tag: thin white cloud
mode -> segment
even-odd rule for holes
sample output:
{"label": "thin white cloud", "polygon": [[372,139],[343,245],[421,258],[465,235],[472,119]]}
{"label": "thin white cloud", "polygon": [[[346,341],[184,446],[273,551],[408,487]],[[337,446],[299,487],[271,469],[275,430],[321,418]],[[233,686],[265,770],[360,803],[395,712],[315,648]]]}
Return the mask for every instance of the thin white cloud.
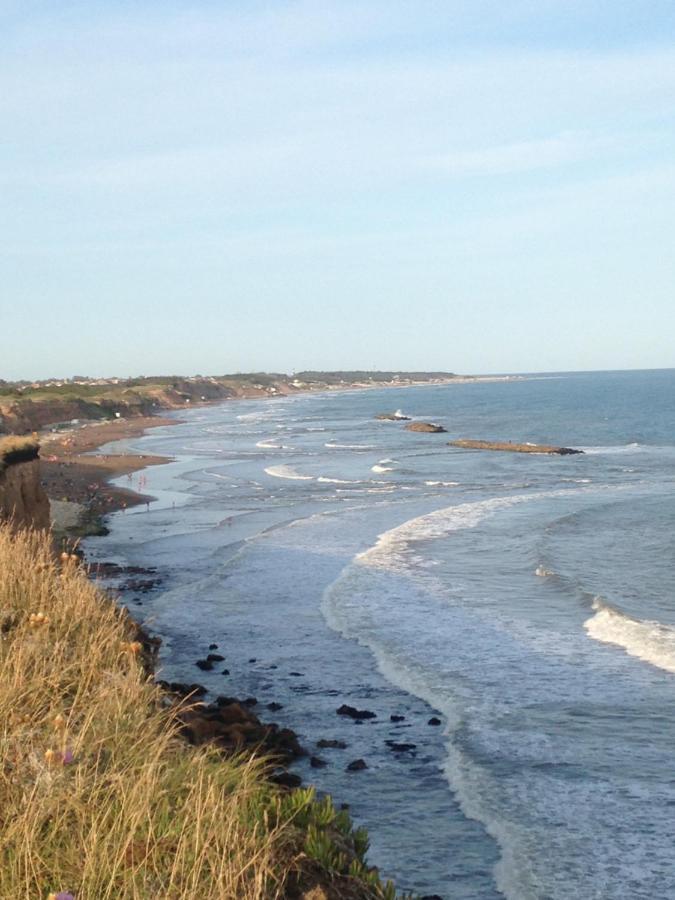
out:
{"label": "thin white cloud", "polygon": [[530,140],[466,150],[459,150],[429,158],[428,163],[431,168],[455,177],[505,175],[559,167],[595,158],[602,152],[606,152],[612,148],[613,142],[582,134],[567,133],[538,140]]}

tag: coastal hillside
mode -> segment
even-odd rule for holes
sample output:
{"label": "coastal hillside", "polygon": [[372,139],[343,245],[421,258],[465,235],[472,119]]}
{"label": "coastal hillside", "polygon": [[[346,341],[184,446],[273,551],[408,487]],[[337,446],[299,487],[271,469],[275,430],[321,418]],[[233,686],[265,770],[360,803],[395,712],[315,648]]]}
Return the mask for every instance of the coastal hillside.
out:
{"label": "coastal hillside", "polygon": [[50,426],[66,425],[73,420],[100,420],[154,415],[164,410],[183,409],[190,405],[239,398],[257,398],[283,396],[301,391],[448,381],[456,377],[450,373],[398,372],[361,372],[309,372],[291,376],[283,374],[255,373],[214,376],[160,376],[126,379],[115,378],[103,379],[80,378],[34,382],[0,382],[0,434],[24,434]]}
{"label": "coastal hillside", "polygon": [[169,897],[173,900],[262,900],[266,898],[305,898],[310,900],[394,898],[393,886],[382,886],[376,873],[363,863],[368,840],[363,832],[352,832],[348,814],[336,812],[328,799],[317,803],[312,790],[283,791],[267,779],[268,763],[257,756],[227,756],[212,746],[190,747],[180,735],[178,711],[151,680],[152,644],[125,613],[90,581],[75,556],[55,560],[47,536],[34,531],[15,533],[0,525],[0,731],[0,897],[56,897],[68,900]]}

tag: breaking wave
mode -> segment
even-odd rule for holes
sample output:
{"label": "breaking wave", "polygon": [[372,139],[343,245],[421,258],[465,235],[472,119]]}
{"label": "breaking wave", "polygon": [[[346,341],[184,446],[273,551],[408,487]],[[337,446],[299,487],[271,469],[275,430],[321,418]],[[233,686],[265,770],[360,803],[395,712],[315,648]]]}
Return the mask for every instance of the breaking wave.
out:
{"label": "breaking wave", "polygon": [[314,480],[313,476],[303,475],[299,473],[289,465],[279,465],[265,468],[265,473],[273,477],[285,479],[309,481]]}
{"label": "breaking wave", "polygon": [[343,484],[361,484],[362,482],[358,481],[346,480],[334,478],[323,476],[319,476],[316,480],[320,483]]}
{"label": "breaking wave", "polygon": [[622,648],[629,654],[668,672],[675,673],[675,629],[652,620],[642,620],[631,617],[614,608],[597,596],[593,602],[594,614],[583,623],[588,635],[597,641],[613,644]]}

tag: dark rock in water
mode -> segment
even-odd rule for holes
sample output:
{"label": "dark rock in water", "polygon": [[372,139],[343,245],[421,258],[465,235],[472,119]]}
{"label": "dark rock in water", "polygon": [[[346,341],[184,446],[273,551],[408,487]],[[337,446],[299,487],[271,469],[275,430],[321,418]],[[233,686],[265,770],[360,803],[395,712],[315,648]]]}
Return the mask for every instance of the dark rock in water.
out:
{"label": "dark rock in water", "polygon": [[405,425],[406,430],[413,432],[432,433],[446,433],[446,429],[439,425],[433,423],[417,422],[413,422],[406,426]]}
{"label": "dark rock in water", "polygon": [[304,677],[304,673],[293,671],[288,674],[293,677]]}
{"label": "dark rock in water", "polygon": [[289,729],[281,729],[275,724],[265,724],[245,705],[232,698],[226,697],[218,697],[214,705],[202,704],[178,707],[177,714],[182,726],[183,733],[192,744],[197,745],[212,743],[227,752],[238,752],[247,747],[261,751],[277,761],[277,765],[281,761],[285,762],[306,755],[306,751],[301,746],[295,733]]}
{"label": "dark rock in water", "polygon": [[272,751],[280,751],[284,757],[298,758],[307,755],[307,751],[301,746],[295,732],[288,728],[278,729],[276,725],[271,725],[266,727],[268,732],[266,739],[267,747]]}
{"label": "dark rock in water", "polygon": [[302,783],[302,779],[297,774],[284,771],[270,775],[270,780],[279,786],[291,789],[300,787]]}
{"label": "dark rock in water", "polygon": [[428,720],[428,724],[432,726],[439,726],[442,724],[441,720],[437,717],[433,717]]}
{"label": "dark rock in water", "polygon": [[196,697],[205,695],[207,692],[207,688],[199,684],[188,684],[176,682],[168,682],[159,680],[157,684],[165,690],[183,697],[191,696]]}
{"label": "dark rock in water", "polygon": [[226,668],[227,669],[222,670],[222,673],[220,673],[224,675],[228,675],[230,674],[230,670]]}
{"label": "dark rock in water", "polygon": [[386,422],[410,422],[410,416],[404,416],[402,412],[397,411],[394,413],[379,413],[375,418],[381,421]]}
{"label": "dark rock in water", "polygon": [[375,718],[376,714],[367,710],[360,710],[348,705],[344,704],[336,711],[338,715],[346,716],[356,720],[362,720]]}
{"label": "dark rock in water", "polygon": [[384,413],[376,415],[375,418],[378,420],[393,421],[410,421],[410,417],[402,414],[398,412],[392,413]]}
{"label": "dark rock in water", "polygon": [[405,716],[401,715],[394,714],[390,715],[390,721],[393,722],[400,722],[405,720]]}
{"label": "dark rock in water", "polygon": [[277,702],[271,702],[267,704],[267,709],[271,710],[272,711],[277,711],[283,709],[283,705]]}
{"label": "dark rock in water", "polygon": [[211,643],[208,649],[211,650],[217,650],[218,648],[218,644],[214,643]]}
{"label": "dark rock in water", "polygon": [[258,702],[256,698],[252,697],[251,697],[249,698],[248,698],[243,701],[243,705],[250,707],[256,706]]}
{"label": "dark rock in water", "polygon": [[207,659],[206,659],[196,661],[195,665],[202,670],[209,671],[213,669],[213,662]]}
{"label": "dark rock in water", "polygon": [[320,739],[317,743],[317,747],[324,749],[325,748],[329,748],[344,749],[348,746],[346,743],[340,740],[334,739]]}
{"label": "dark rock in water", "polygon": [[210,653],[206,656],[207,661],[216,662],[224,661],[225,657],[219,654],[215,653]]}
{"label": "dark rock in water", "polygon": [[415,750],[417,745],[413,743],[400,743],[388,740],[385,742],[393,752],[404,752],[412,750]]}
{"label": "dark rock in water", "polygon": [[222,695],[216,697],[215,703],[218,707],[222,707],[231,705],[239,702],[237,698],[229,697]]}
{"label": "dark rock in water", "polygon": [[320,757],[312,756],[310,759],[310,766],[313,768],[322,768],[327,766],[327,762]]}
{"label": "dark rock in water", "polygon": [[346,771],[360,771],[368,768],[366,762],[362,759],[358,759],[349,763],[346,768]]}
{"label": "dark rock in water", "polygon": [[251,658],[247,661],[252,664],[257,662],[257,658]]}

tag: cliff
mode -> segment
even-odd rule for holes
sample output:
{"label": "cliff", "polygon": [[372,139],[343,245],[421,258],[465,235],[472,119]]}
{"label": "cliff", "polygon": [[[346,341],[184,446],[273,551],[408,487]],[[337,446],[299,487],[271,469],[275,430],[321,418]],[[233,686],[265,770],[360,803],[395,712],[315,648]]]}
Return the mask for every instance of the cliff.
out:
{"label": "cliff", "polygon": [[8,438],[0,442],[0,521],[8,521],[16,527],[27,527],[45,529],[49,527],[50,514],[49,501],[42,487],[40,479],[39,445],[31,439]]}

